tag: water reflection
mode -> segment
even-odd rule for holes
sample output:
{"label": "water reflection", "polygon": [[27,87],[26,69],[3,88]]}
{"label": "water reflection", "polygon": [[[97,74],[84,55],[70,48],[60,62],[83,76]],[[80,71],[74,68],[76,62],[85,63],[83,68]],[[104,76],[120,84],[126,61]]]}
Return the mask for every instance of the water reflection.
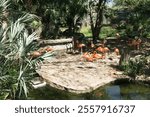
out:
{"label": "water reflection", "polygon": [[33,99],[52,100],[150,100],[150,86],[141,85],[136,83],[126,82],[117,82],[115,83],[103,86],[96,90],[90,93],[81,94],[79,95],[72,93],[71,93],[64,91],[58,90],[48,86],[35,90],[31,91],[29,97],[29,99]]}
{"label": "water reflection", "polygon": [[131,91],[127,93],[122,92],[119,85],[115,85],[117,86],[110,86],[105,88],[106,94],[110,100],[120,100],[124,99],[133,100],[146,100],[150,99],[150,92],[145,92],[141,93],[140,89],[139,91],[135,90],[137,91],[131,89]]}
{"label": "water reflection", "polygon": [[120,87],[116,85],[117,86],[115,86],[106,87],[105,91],[106,89],[106,93],[111,100],[120,100],[121,99],[120,88]]}

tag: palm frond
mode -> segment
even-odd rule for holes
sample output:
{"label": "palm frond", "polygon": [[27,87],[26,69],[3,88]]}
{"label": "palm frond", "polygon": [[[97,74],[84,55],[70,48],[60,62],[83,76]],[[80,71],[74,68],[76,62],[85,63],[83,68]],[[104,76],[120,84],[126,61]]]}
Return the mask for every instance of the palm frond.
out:
{"label": "palm frond", "polygon": [[[33,41],[38,39],[40,37],[38,37],[36,32],[34,32],[31,34],[29,34],[27,29],[26,28],[27,23],[29,23],[33,21],[33,19],[38,18],[38,17],[32,14],[25,14],[19,18],[15,21],[12,21],[13,19],[9,22],[8,23],[8,27],[5,29],[2,28],[1,16],[2,17],[3,17],[3,13],[8,8],[10,1],[11,0],[1,0],[0,3],[0,50],[0,60],[3,59],[4,59],[4,61],[0,67],[0,91],[1,89],[0,96],[1,99],[1,92],[5,93],[4,94],[4,96],[2,93],[2,98],[5,99],[9,96],[8,95],[14,99],[19,96],[19,99],[22,95],[23,96],[27,97],[28,91],[27,85],[28,79],[32,76],[29,74],[34,72],[30,70],[34,68],[34,64],[30,58],[29,60],[27,53],[29,53],[34,45]],[[13,73],[11,72],[15,69],[17,72]],[[8,83],[11,86],[9,87],[8,88]],[[7,84],[3,84],[4,81]],[[2,83],[3,85],[3,86],[1,85]],[[8,66],[6,67],[3,66]]]}
{"label": "palm frond", "polygon": [[31,42],[35,41],[33,40],[38,40],[39,38],[39,37],[36,32],[34,32],[26,38],[26,45],[27,47],[30,43],[31,45]]}
{"label": "palm frond", "polygon": [[10,0],[0,0],[0,11],[3,12],[8,8],[10,4]]}
{"label": "palm frond", "polygon": [[35,19],[39,19],[36,15],[27,13],[25,15],[21,16],[18,20],[18,22],[25,23],[27,23],[33,21]]}
{"label": "palm frond", "polygon": [[30,35],[27,34],[29,33],[25,30],[23,34],[23,37],[20,38],[18,42],[19,42],[18,46],[19,44],[19,57],[26,56],[25,54],[26,54],[30,51],[31,47],[30,49],[31,46],[30,46],[34,40],[40,39],[39,38],[36,33],[37,32],[34,32]]}
{"label": "palm frond", "polygon": [[9,37],[10,42],[17,41],[14,39],[18,39],[22,31],[24,30],[25,26],[19,22],[17,20],[16,22],[11,24],[10,28],[10,32]]}

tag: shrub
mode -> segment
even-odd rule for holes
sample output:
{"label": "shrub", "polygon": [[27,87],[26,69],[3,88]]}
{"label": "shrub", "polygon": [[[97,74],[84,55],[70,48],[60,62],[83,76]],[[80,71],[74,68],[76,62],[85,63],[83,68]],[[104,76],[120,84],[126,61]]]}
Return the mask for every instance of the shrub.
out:
{"label": "shrub", "polygon": [[122,69],[123,71],[124,69],[125,74],[126,74],[134,78],[138,75],[147,74],[145,68],[147,66],[147,62],[146,57],[140,56],[136,56],[136,57],[129,60],[128,63],[123,63],[121,67]]}

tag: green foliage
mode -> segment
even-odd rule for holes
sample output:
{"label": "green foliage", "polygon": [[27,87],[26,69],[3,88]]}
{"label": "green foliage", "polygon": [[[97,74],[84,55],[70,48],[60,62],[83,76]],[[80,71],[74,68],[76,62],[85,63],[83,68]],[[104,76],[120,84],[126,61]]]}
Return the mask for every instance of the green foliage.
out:
{"label": "green foliage", "polygon": [[100,38],[113,37],[114,37],[117,31],[116,30],[116,29],[111,28],[113,27],[102,27],[100,35]]}
{"label": "green foliage", "polygon": [[106,8],[106,4],[107,0],[97,0],[99,1],[95,0],[89,0],[88,5],[88,11],[90,22],[90,24],[92,32],[93,39],[93,43],[97,43],[98,38],[99,40],[99,35],[102,27],[104,14],[106,10],[107,6]]}
{"label": "green foliage", "polygon": [[[117,31],[118,30],[111,28],[113,27],[105,26],[103,28],[102,26],[101,32],[99,36],[100,38],[113,37],[114,37]],[[90,27],[82,27],[80,31],[82,33],[86,36],[88,37],[92,37],[92,32]]]}
{"label": "green foliage", "polygon": [[114,14],[112,16],[112,23],[115,23],[117,28],[119,31],[120,32],[121,30],[125,30],[124,33],[124,35],[130,37],[130,38],[134,38],[136,36],[143,37],[147,37],[150,32],[149,30],[150,28],[149,11],[150,11],[149,7],[150,3],[150,0],[118,0],[114,0],[115,4],[116,3],[113,9],[114,10]]}
{"label": "green foliage", "polygon": [[90,28],[91,27],[83,27],[80,29],[80,33],[82,33],[87,37],[91,37],[92,36],[92,32]]}
{"label": "green foliage", "polygon": [[137,59],[135,57],[133,61],[132,59],[128,61],[128,63],[123,62],[122,66],[121,67],[122,70],[124,70],[125,74],[130,76],[134,78],[138,75],[140,75],[145,74],[145,70],[144,72],[145,67],[147,64],[145,57],[141,57]]}
{"label": "green foliage", "polygon": [[[130,38],[133,39],[137,37],[139,37],[142,39],[143,37],[146,38],[149,36],[150,32],[150,18],[149,20],[150,14],[149,15],[150,10],[150,6],[149,8],[150,2],[150,0],[114,0],[115,4],[115,5],[112,10],[113,11],[111,16],[112,18],[112,23],[116,29],[117,29],[121,36],[121,37],[125,37],[124,39]],[[150,69],[149,68],[146,61],[145,56],[148,53],[144,53],[146,54],[141,56],[143,57],[141,57],[137,60],[135,56],[135,60],[131,60],[127,63],[124,63],[122,67],[126,74],[130,75],[131,76],[136,77],[136,75],[142,75],[140,74],[148,75],[149,72],[146,72]]]}
{"label": "green foliage", "polygon": [[87,3],[86,5],[87,0],[72,0],[68,1],[65,5],[64,7],[63,5],[61,9],[63,9],[63,15],[62,20],[64,17],[64,24],[68,29],[68,35],[70,36],[74,34],[72,33],[76,33],[80,28],[82,24],[82,20],[87,13]]}
{"label": "green foliage", "polygon": [[[63,36],[63,34],[60,29],[61,28],[65,27],[65,28],[69,29],[67,33],[73,33],[78,31],[80,27],[83,16],[86,14],[87,10],[87,5],[86,7],[87,0],[34,0],[36,1],[30,0],[27,1],[23,0],[18,0],[18,2],[14,5],[17,6],[19,10],[20,9],[27,12],[33,13],[40,17],[42,22],[42,26],[43,30],[41,35],[42,35],[43,38],[59,38],[59,36]],[[33,23],[32,24],[33,26]]]}
{"label": "green foliage", "polygon": [[[0,58],[5,62],[3,63],[1,63],[1,68],[0,72],[1,84],[4,84],[0,86],[1,92],[1,94],[5,94],[4,95],[9,93],[9,98],[13,99],[17,98],[21,98],[24,94],[27,97],[28,90],[26,85],[30,76],[31,71],[28,70],[31,69],[31,66],[28,61],[30,61],[27,57],[27,53],[30,52],[31,48],[31,44],[35,38],[36,40],[37,38],[35,33],[32,33],[30,36],[26,30],[24,24],[20,22],[22,20],[18,19],[15,23],[10,24],[10,27],[8,27],[7,32],[7,34],[6,32],[8,38],[4,39],[3,38],[0,42],[3,46],[0,50],[1,54]],[[5,97],[6,99],[6,96]]]}
{"label": "green foliage", "polygon": [[[37,44],[33,41],[38,39],[39,38],[36,33],[37,32],[30,33],[32,34],[29,33],[27,28],[30,23],[38,18],[34,15],[30,14],[29,13],[21,16],[21,17],[14,21],[14,18],[9,16],[6,17],[4,13],[6,9],[4,8],[6,7],[1,7],[2,11],[1,17],[5,17],[5,19],[0,19],[1,24],[0,29],[0,61],[0,99],[23,99],[27,97],[28,93],[28,89],[30,85],[30,80],[34,78],[36,66],[40,61],[52,55],[46,54],[45,55],[33,60],[29,57],[28,53],[29,53],[35,49],[36,45]],[[6,4],[9,8],[9,2],[7,0]],[[0,6],[2,6],[1,3]]]}

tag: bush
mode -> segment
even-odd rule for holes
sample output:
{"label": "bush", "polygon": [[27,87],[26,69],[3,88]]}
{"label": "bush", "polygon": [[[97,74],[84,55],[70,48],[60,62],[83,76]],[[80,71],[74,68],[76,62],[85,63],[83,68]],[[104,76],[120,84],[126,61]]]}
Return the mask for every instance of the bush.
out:
{"label": "bush", "polygon": [[[28,57],[28,53],[33,50],[34,46],[35,48],[34,40],[38,39],[38,35],[34,32],[30,34],[28,33],[27,26],[35,17],[35,15],[30,14],[26,14],[21,17],[17,18],[15,17],[17,20],[13,21],[14,17],[9,16],[7,16],[7,17],[3,15],[5,11],[9,6],[11,2],[12,1],[6,0],[4,0],[0,2],[0,22],[3,22],[0,26],[0,61],[0,99],[7,99],[7,98],[11,99],[15,99],[26,98],[28,93],[28,85],[29,81],[33,76],[34,71],[35,73],[34,66],[35,61],[33,61]],[[7,26],[3,27],[3,24],[4,20],[7,24]]]}
{"label": "bush", "polygon": [[128,61],[128,63],[123,63],[121,67],[122,69],[123,71],[124,69],[125,74],[130,76],[134,78],[138,75],[146,74],[145,75],[147,74],[148,76],[148,72],[146,72],[150,69],[148,68],[147,67],[148,63],[147,62],[146,57],[141,56],[137,56],[133,58]]}

